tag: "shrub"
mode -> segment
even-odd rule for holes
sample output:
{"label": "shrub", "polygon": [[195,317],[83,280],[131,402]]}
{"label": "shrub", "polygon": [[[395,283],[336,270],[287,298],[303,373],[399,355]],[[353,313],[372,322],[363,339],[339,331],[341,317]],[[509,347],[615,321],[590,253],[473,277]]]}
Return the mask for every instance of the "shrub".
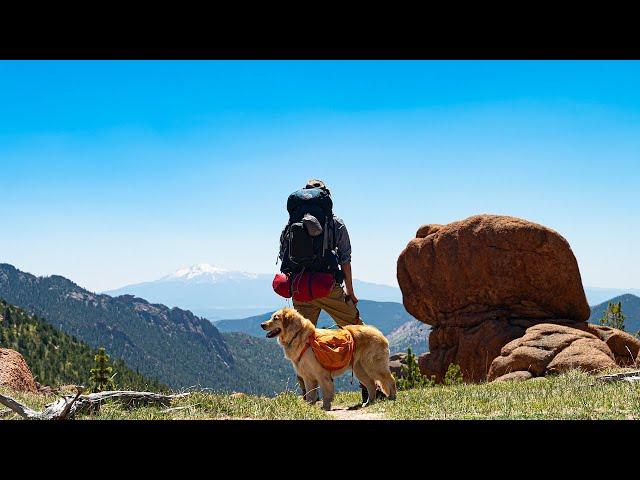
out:
{"label": "shrub", "polygon": [[461,371],[460,366],[452,363],[448,367],[445,375],[444,382],[445,385],[458,385],[463,383],[463,377]]}

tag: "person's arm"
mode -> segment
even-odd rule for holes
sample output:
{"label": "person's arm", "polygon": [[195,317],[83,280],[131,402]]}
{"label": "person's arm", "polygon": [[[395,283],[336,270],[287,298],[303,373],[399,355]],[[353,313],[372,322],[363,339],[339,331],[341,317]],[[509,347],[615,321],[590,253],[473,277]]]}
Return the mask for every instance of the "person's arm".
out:
{"label": "person's arm", "polygon": [[280,241],[280,243],[278,258],[281,261],[285,260],[284,259],[285,241],[285,239],[284,239],[287,226],[286,227],[286,224],[281,233],[279,243]]}
{"label": "person's arm", "polygon": [[338,257],[344,277],[344,279],[346,294],[350,296],[354,303],[357,304],[358,300],[354,292],[351,264],[351,247],[349,235],[346,227],[344,223],[341,219],[334,217],[334,228],[336,228],[336,242]]}
{"label": "person's arm", "polygon": [[344,280],[345,284],[346,294],[350,296],[354,304],[358,304],[358,300],[354,292],[352,280],[352,276],[351,263],[349,262],[340,264],[344,275]]}

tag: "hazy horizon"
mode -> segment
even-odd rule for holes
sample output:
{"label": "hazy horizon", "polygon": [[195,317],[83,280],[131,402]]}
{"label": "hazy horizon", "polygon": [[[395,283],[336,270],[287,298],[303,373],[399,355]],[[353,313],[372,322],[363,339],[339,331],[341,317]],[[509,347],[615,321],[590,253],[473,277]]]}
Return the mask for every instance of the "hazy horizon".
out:
{"label": "hazy horizon", "polygon": [[4,233],[0,238],[0,261],[37,275],[62,275],[96,293],[156,279],[192,264],[207,263],[232,270],[273,274],[288,195],[314,176],[324,179],[333,192],[336,214],[345,220],[352,240],[354,278],[396,287],[396,258],[422,223],[447,223],[481,213],[505,214],[527,219],[554,229],[568,240],[577,259],[585,287],[640,289],[640,226],[637,219],[640,170],[640,61],[408,61],[157,61],[0,61],[0,166]]}

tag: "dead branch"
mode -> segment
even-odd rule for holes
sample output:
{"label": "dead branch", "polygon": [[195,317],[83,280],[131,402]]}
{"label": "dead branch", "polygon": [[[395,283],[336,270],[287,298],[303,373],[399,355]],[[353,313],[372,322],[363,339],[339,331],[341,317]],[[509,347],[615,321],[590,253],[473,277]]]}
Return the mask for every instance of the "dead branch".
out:
{"label": "dead branch", "polygon": [[7,407],[24,418],[31,419],[35,419],[39,417],[39,413],[29,408],[21,403],[10,397],[0,394],[0,404],[1,404]]}
{"label": "dead branch", "polygon": [[63,420],[75,418],[76,414],[83,413],[96,409],[106,400],[117,401],[131,407],[153,404],[168,406],[173,399],[179,398],[189,395],[189,393],[167,395],[151,392],[125,391],[107,391],[85,395],[81,395],[83,390],[79,389],[77,395],[66,395],[54,402],[45,406],[45,410],[41,412],[34,411],[11,397],[0,394],[0,403],[26,419]]}
{"label": "dead branch", "polygon": [[604,375],[597,377],[597,380],[605,382],[609,382],[618,381],[622,380],[631,382],[636,381],[640,381],[640,370],[634,370],[636,371],[618,373],[614,374]]}

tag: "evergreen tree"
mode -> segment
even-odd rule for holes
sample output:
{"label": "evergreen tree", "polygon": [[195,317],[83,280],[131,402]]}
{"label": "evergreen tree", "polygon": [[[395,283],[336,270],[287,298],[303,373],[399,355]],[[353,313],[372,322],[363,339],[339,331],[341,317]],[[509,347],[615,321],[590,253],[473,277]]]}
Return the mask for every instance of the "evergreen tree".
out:
{"label": "evergreen tree", "polygon": [[625,316],[622,311],[621,302],[609,302],[607,309],[602,316],[599,321],[600,325],[607,326],[621,330],[625,331],[625,324],[624,326]]}
{"label": "evergreen tree", "polygon": [[429,386],[434,383],[421,374],[417,361],[416,356],[409,347],[407,351],[406,364],[401,364],[402,374],[400,378],[396,378],[396,385],[398,390],[406,390],[414,388]]}
{"label": "evergreen tree", "polygon": [[115,389],[115,385],[113,379],[114,375],[112,373],[113,369],[110,363],[110,357],[105,353],[105,348],[101,347],[98,351],[94,358],[95,360],[95,367],[90,370],[90,383],[92,392],[96,392]]}

